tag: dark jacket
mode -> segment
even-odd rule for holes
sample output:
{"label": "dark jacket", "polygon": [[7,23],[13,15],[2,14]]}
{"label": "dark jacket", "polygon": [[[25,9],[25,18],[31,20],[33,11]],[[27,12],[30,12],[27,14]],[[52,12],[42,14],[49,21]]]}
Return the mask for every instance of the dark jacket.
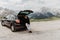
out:
{"label": "dark jacket", "polygon": [[[27,19],[26,19],[21,15],[17,15],[19,20],[20,20],[20,24],[25,26],[26,23],[30,24],[30,20],[27,15]],[[24,16],[26,16],[25,14]]]}

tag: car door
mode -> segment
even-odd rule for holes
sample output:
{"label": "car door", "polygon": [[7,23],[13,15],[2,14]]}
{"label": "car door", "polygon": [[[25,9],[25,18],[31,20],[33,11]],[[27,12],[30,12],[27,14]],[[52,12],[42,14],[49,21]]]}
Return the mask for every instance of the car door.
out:
{"label": "car door", "polygon": [[4,19],[4,23],[6,26],[10,26],[10,20],[9,22],[8,18],[5,17]]}
{"label": "car door", "polygon": [[11,26],[11,22],[15,20],[15,16],[11,14],[6,16],[7,20],[6,21],[6,25],[10,27]]}

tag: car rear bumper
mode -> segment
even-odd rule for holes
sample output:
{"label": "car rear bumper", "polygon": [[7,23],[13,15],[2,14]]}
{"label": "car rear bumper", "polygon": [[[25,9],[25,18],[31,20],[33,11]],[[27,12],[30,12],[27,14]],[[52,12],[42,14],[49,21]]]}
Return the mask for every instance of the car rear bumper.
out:
{"label": "car rear bumper", "polygon": [[19,29],[22,28],[26,28],[26,26],[25,25],[17,24],[16,23],[14,24],[15,28]]}

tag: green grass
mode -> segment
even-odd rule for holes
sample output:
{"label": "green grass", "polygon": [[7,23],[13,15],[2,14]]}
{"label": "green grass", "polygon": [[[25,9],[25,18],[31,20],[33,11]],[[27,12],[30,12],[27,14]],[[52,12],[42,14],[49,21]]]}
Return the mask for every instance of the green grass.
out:
{"label": "green grass", "polygon": [[51,21],[56,20],[60,20],[60,18],[58,17],[51,17],[51,18],[39,19],[32,19],[29,21],[34,22],[46,21]]}

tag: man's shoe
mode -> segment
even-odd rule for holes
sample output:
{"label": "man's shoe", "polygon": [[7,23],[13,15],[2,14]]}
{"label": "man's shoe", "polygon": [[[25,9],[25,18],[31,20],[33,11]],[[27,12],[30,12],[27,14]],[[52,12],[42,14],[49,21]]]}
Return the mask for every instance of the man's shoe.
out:
{"label": "man's shoe", "polygon": [[29,31],[29,33],[32,33],[32,31]]}

